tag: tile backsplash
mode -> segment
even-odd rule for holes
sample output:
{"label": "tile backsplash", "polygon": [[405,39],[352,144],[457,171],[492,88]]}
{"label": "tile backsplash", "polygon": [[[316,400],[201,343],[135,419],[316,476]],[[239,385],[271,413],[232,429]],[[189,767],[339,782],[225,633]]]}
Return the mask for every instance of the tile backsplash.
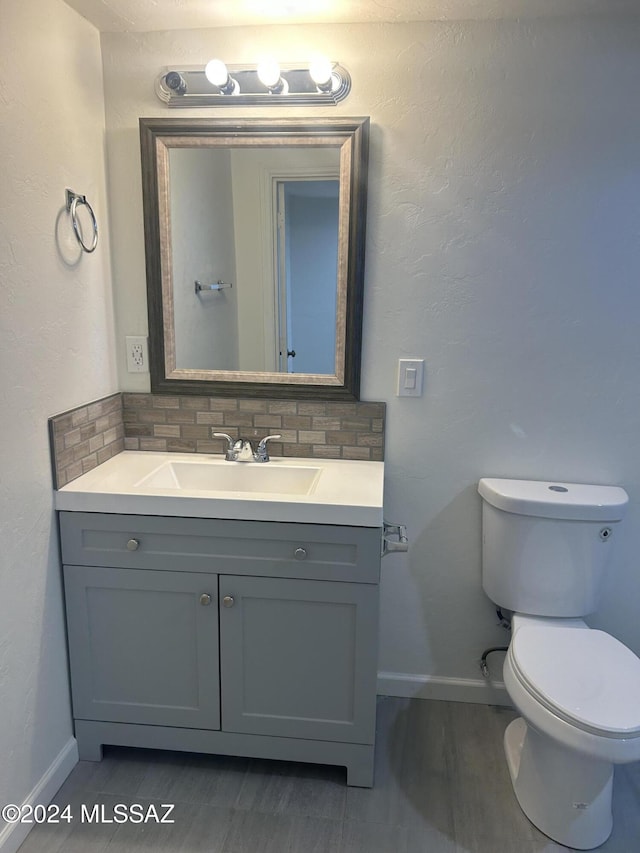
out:
{"label": "tile backsplash", "polygon": [[55,486],[60,487],[124,449],[169,452],[222,453],[226,444],[224,440],[212,438],[212,432],[224,432],[235,438],[257,439],[271,433],[279,433],[283,438],[269,442],[271,456],[286,456],[383,461],[384,454],[385,402],[320,402],[165,395],[123,392],[56,416],[49,421]]}
{"label": "tile backsplash", "polygon": [[117,393],[58,415],[49,419],[49,429],[54,485],[57,489],[74,479],[124,450],[124,434],[122,394]]}

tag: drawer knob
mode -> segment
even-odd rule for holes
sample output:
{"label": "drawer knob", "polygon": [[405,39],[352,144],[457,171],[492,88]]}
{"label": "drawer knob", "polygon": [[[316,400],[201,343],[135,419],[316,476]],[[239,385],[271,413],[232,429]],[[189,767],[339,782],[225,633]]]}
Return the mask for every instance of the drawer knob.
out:
{"label": "drawer knob", "polygon": [[200,604],[203,606],[208,606],[211,604],[212,600],[211,595],[204,593],[200,595]]}
{"label": "drawer knob", "polygon": [[222,602],[224,607],[229,608],[233,606],[235,602],[234,597],[230,595],[227,595],[223,597],[223,601]]}
{"label": "drawer knob", "polygon": [[138,549],[140,544],[138,539],[133,538],[129,539],[126,545],[127,550],[131,551],[135,551]]}
{"label": "drawer knob", "polygon": [[294,554],[294,558],[297,560],[305,560],[307,556],[307,552],[304,548],[300,547],[299,547],[295,549]]}

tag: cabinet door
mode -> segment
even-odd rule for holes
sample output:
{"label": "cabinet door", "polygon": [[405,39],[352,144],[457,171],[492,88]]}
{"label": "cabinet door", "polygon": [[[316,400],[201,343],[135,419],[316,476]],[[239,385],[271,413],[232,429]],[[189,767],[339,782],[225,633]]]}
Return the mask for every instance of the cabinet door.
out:
{"label": "cabinet door", "polygon": [[74,717],[81,719],[214,729],[220,728],[219,693],[217,576],[197,573],[64,566],[65,590]]}
{"label": "cabinet door", "polygon": [[375,726],[378,587],[374,585],[242,576],[220,576],[220,627],[222,706],[222,728],[226,731],[359,743],[373,743]]}

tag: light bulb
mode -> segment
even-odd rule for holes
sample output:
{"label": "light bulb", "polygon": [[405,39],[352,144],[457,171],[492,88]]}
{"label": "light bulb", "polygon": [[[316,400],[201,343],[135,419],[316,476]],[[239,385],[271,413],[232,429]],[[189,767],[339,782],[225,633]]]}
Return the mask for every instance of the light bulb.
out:
{"label": "light bulb", "polygon": [[257,73],[260,80],[269,89],[276,88],[281,78],[280,71],[280,67],[277,61],[271,58],[268,58],[263,60],[258,64]]}
{"label": "light bulb", "polygon": [[212,59],[205,67],[205,75],[211,84],[219,88],[224,87],[227,83],[229,79],[229,76],[227,68],[224,62],[218,59]]}
{"label": "light bulb", "polygon": [[238,83],[229,73],[225,63],[218,59],[212,59],[205,67],[205,75],[209,82],[220,90],[221,94],[226,95],[235,95],[239,94],[240,90]]}
{"label": "light bulb", "polygon": [[309,68],[309,74],[317,86],[326,86],[331,82],[332,76],[332,71],[333,67],[331,62],[326,56],[317,56],[311,62]]}

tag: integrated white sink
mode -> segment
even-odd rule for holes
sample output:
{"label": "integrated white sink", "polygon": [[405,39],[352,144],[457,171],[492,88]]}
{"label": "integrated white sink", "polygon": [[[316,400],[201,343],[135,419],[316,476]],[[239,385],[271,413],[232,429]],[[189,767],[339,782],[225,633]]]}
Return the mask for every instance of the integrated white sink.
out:
{"label": "integrated white sink", "polygon": [[224,491],[281,495],[307,495],[312,492],[322,472],[320,467],[301,467],[272,465],[268,463],[225,462],[225,465],[194,461],[170,461],[165,463],[137,483],[135,487],[158,489],[217,492]]}
{"label": "integrated white sink", "polygon": [[124,451],[56,491],[55,504],[59,510],[129,514],[274,521],[374,527],[382,527],[384,463],[380,462],[313,458],[272,457],[268,463],[228,462],[220,455],[134,451]]}

